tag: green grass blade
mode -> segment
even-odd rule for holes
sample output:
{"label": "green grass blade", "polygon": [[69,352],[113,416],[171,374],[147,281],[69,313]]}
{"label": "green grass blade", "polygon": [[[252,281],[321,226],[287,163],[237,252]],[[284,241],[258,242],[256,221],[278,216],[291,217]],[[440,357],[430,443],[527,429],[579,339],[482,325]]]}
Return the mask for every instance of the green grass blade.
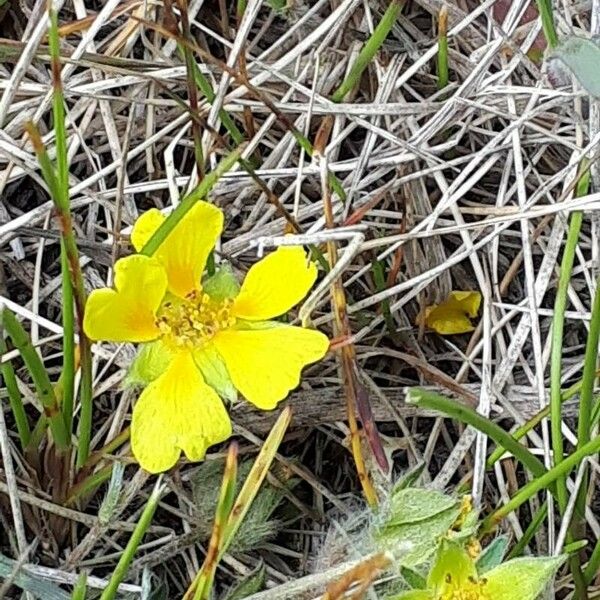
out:
{"label": "green grass blade", "polygon": [[555,26],[552,7],[551,0],[536,0],[536,1],[541,19],[544,33],[547,43],[550,48],[554,48],[558,43],[558,37]]}
{"label": "green grass blade", "polygon": [[230,170],[239,159],[244,147],[239,147],[223,158],[214,171],[208,173],[195,189],[183,199],[142,248],[141,253],[149,256],[153,255],[162,243],[179,222],[198,200],[206,198],[212,188],[223,174]]}
{"label": "green grass blade", "polygon": [[81,369],[80,401],[81,405],[81,416],[79,424],[79,444],[77,456],[77,465],[81,467],[89,454],[92,420],[92,368],[91,345],[83,330],[83,323],[86,297],[76,241],[73,229],[70,208],[68,173],[69,169],[67,152],[64,99],[62,89],[60,51],[57,16],[55,11],[50,8],[49,13],[50,20],[49,37],[52,71],[54,128],[55,132],[57,164],[55,169],[48,155],[38,130],[32,123],[27,124],[26,128],[39,161],[43,175],[55,205],[68,264],[68,270],[71,278],[74,303],[77,314],[80,345]]}
{"label": "green grass blade", "polygon": [[546,519],[547,513],[547,501],[544,501],[534,515],[523,534],[524,535],[520,538],[507,555],[506,560],[512,559],[522,555],[526,548]]}
{"label": "green grass blade", "polygon": [[[577,212],[572,214],[560,269],[560,275],[555,303],[552,330],[551,366],[550,381],[551,434],[554,464],[558,464],[564,459],[564,445],[562,431],[562,395],[561,384],[564,326],[564,319],[568,298],[568,287],[570,282],[577,244],[582,222],[582,212]],[[557,482],[557,498],[561,515],[565,512],[568,500],[566,477],[561,477]]]}
{"label": "green grass blade", "polygon": [[[31,437],[31,433],[28,421],[12,364],[8,361],[0,364],[0,372],[6,388],[12,413],[15,421],[20,441],[23,450],[28,446]],[[8,349],[4,337],[0,334],[0,355],[5,355]]]}
{"label": "green grass blade", "polygon": [[[550,404],[512,432],[512,436],[515,440],[519,440],[528,433],[550,414]],[[581,379],[562,392],[561,397],[561,402],[563,403],[577,395],[580,391],[581,387]],[[495,463],[499,460],[506,451],[502,446],[498,446],[489,456],[486,464],[488,468],[492,468]]]}
{"label": "green grass blade", "polygon": [[75,365],[75,334],[73,290],[68,265],[68,260],[63,240],[61,240],[61,268],[62,302],[63,346],[63,362],[61,374],[62,408],[67,431],[70,437],[72,430],[74,395]]}
{"label": "green grass blade", "polygon": [[372,60],[385,41],[400,13],[404,5],[404,0],[392,0],[379,23],[361,50],[347,77],[333,94],[331,98],[332,101],[338,103],[342,102],[348,93],[357,86],[364,71]]}
{"label": "green grass blade", "polygon": [[537,493],[543,490],[553,488],[557,479],[567,473],[581,463],[584,458],[600,451],[600,436],[598,436],[565,458],[562,462],[522,487],[506,504],[484,519],[481,525],[481,535],[491,532],[499,522],[509,514],[515,510]]}
{"label": "green grass blade", "polygon": [[219,551],[223,542],[222,537],[225,531],[225,527],[230,516],[235,498],[235,490],[237,475],[237,460],[238,446],[234,442],[229,448],[224,471],[220,493],[216,510],[214,526],[205,560],[194,582],[186,594],[184,598],[188,597],[195,588],[193,600],[210,600],[215,575],[218,562]]}
{"label": "green grass blade", "polygon": [[70,442],[61,410],[48,374],[27,333],[12,312],[5,308],[2,312],[2,321],[5,329],[12,343],[19,352],[32,378],[38,397],[44,408],[44,412],[49,422],[55,444],[61,450],[67,450]]}
{"label": "green grass blade", "polygon": [[146,532],[150,525],[159,501],[164,489],[162,482],[162,477],[159,477],[129,540],[113,573],[111,576],[107,586],[100,596],[100,600],[114,600],[117,596],[119,586],[125,577],[128,569],[139,546]]}
{"label": "green grass blade", "polygon": [[469,407],[435,393],[416,388],[412,388],[409,392],[407,399],[407,403],[442,413],[454,419],[470,425],[485,434],[506,450],[510,452],[536,477],[540,477],[546,473],[546,469],[540,460],[536,457],[524,446],[518,443],[512,436],[490,420],[484,417]]}
{"label": "green grass blade", "polygon": [[71,600],[86,600],[87,586],[87,573],[82,573],[79,577],[74,588],[71,596]]}
{"label": "green grass blade", "polygon": [[447,23],[448,25],[448,10],[446,6],[443,6],[439,12],[438,21],[438,46],[437,63],[438,85],[438,89],[443,89],[448,85],[449,79],[448,52]]}

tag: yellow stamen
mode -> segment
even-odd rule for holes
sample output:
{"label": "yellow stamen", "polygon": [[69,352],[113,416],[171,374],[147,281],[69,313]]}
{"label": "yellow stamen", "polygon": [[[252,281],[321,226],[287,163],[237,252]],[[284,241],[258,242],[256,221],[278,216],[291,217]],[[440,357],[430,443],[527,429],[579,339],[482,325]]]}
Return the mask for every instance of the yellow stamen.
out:
{"label": "yellow stamen", "polygon": [[192,348],[199,348],[212,338],[218,331],[232,327],[235,323],[235,319],[231,314],[232,300],[228,299],[217,301],[200,291],[193,291],[187,295],[183,301],[167,302],[162,305],[156,321],[165,341],[169,344],[179,348],[185,347]]}

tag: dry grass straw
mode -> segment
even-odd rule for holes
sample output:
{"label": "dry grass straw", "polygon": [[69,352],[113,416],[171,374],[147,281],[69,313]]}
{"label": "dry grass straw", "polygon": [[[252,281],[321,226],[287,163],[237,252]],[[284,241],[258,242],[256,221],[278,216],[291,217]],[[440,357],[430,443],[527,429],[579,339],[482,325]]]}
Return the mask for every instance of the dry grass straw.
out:
{"label": "dry grass straw", "polygon": [[[66,105],[70,208],[87,289],[110,282],[113,259],[130,251],[126,237],[135,218],[147,208],[176,209],[182,193],[196,185],[198,161],[214,167],[227,152],[222,141],[236,142],[224,126],[228,118],[247,140],[241,156],[253,169],[252,176],[239,165],[224,175],[209,197],[226,211],[227,226],[218,255],[242,271],[255,261],[257,249],[276,246],[289,223],[318,249],[338,244],[338,268],[300,313],[332,335],[336,318],[327,288],[332,284],[346,293],[349,338],[334,344],[353,343],[355,367],[368,388],[375,421],[379,420],[383,450],[399,470],[424,460],[426,480],[440,489],[460,481],[472,487],[477,505],[489,507],[506,500],[519,475],[512,461],[498,461],[486,477],[487,438],[403,403],[406,386],[418,385],[462,399],[506,428],[520,425],[547,406],[551,323],[560,257],[570,213],[581,209],[585,214],[568,290],[562,378],[563,387],[580,379],[591,304],[599,269],[600,196],[597,190],[576,199],[573,190],[578,165],[600,139],[600,112],[575,85],[554,89],[527,53],[541,31],[540,21],[522,22],[529,1],[514,0],[504,15],[493,10],[494,1],[407,0],[385,42],[351,90],[332,100],[389,3],[355,0],[296,2],[280,13],[261,0],[249,0],[241,19],[224,2],[191,0],[187,9],[190,34],[206,56],[196,59],[199,71],[215,92],[210,101],[197,97],[201,128],[184,107],[191,86],[176,42],[163,31],[164,3],[110,0],[93,7],[79,0],[56,2],[61,28],[62,78]],[[46,367],[57,378],[60,365],[61,303],[60,252],[52,206],[23,124],[35,122],[51,156],[55,156],[45,2],[19,2],[1,10],[0,55],[0,250],[1,256],[0,301],[21,319]],[[359,489],[348,453],[342,384],[333,359],[309,369],[301,389],[289,400],[297,417],[277,459],[303,482],[288,493],[287,525],[256,553],[226,554],[216,577],[222,586],[244,578],[264,560],[268,587],[276,587],[307,572],[332,507],[342,510]],[[4,462],[0,475],[1,530],[27,522],[26,540],[1,534],[2,553],[20,561],[29,576],[73,586],[76,572],[89,570],[88,587],[104,587],[152,490],[152,482],[133,466],[126,468],[123,492],[108,524],[94,516],[104,494],[100,487],[82,505],[58,506],[26,469],[15,427],[6,411],[8,434],[0,427]],[[202,563],[206,540],[199,540],[190,482],[197,467],[186,466],[164,477],[167,489],[122,589],[141,598],[144,569],[174,597],[182,595]],[[111,443],[128,424],[132,394],[118,387],[133,356],[131,347],[106,345],[94,349],[94,425],[89,447],[93,453]],[[482,316],[472,335],[443,338],[417,329],[414,319],[424,306],[440,300],[452,289],[479,289],[485,301]],[[560,32],[598,32],[599,18],[590,19],[590,4],[600,15],[600,2],[564,0],[556,14]],[[320,154],[346,196],[342,201],[330,182],[331,216],[324,218],[321,168],[299,140],[312,142],[324,118],[333,126]],[[240,407],[232,412],[239,423],[240,456],[256,453],[273,417]],[[438,91],[436,22],[442,5],[447,7],[448,84]],[[553,548],[559,536],[551,511],[531,543],[539,553]],[[527,432],[530,453],[547,460],[552,446],[545,427]],[[123,442],[101,460],[92,453],[92,471],[99,472],[116,460],[131,464],[130,448]],[[16,382],[29,412],[40,410],[20,362],[14,362]],[[67,535],[59,543],[43,526],[51,514],[64,519]],[[367,470],[381,490],[387,485],[365,447]],[[505,522],[515,539],[523,537],[524,525],[514,513]],[[593,538],[600,536],[599,516],[591,509],[584,515]],[[576,440],[567,417],[561,426],[567,444]],[[592,190],[600,189],[600,171],[592,167]],[[565,479],[568,491],[576,484],[574,472]],[[591,458],[591,477],[597,477],[598,464]],[[11,351],[1,361],[16,359]]]}

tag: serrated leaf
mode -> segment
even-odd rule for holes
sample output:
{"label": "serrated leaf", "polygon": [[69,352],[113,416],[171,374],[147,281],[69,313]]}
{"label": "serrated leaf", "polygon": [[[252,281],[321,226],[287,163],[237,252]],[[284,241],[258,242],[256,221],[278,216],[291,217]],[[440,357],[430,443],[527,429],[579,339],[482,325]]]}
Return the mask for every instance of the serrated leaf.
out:
{"label": "serrated leaf", "polygon": [[479,557],[476,564],[478,573],[480,576],[493,569],[501,564],[505,557],[509,542],[509,537],[505,535],[501,535],[493,540],[483,551]]}
{"label": "serrated leaf", "polygon": [[574,36],[569,36],[561,41],[550,56],[550,58],[556,58],[566,65],[586,91],[596,98],[600,98],[600,78],[598,75],[598,64],[600,64],[600,47],[593,41],[582,37]]}
{"label": "serrated leaf", "polygon": [[229,263],[223,261],[214,274],[203,281],[202,286],[203,291],[216,300],[221,300],[233,298],[238,295],[240,289],[240,285]]}

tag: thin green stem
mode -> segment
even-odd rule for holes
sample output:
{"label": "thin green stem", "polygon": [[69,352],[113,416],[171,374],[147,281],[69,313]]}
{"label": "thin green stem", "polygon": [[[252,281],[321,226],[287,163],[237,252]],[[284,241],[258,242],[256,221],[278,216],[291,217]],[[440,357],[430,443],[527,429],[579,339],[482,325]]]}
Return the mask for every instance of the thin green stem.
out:
{"label": "thin green stem", "polygon": [[44,413],[49,420],[54,442],[59,450],[67,450],[70,442],[65,425],[64,419],[48,374],[27,333],[12,312],[5,308],[2,312],[2,321],[5,329],[12,343],[19,352],[32,378],[38,397],[44,408]]}
{"label": "thin green stem", "polygon": [[586,457],[596,453],[600,450],[600,435],[577,450],[567,457],[560,463],[551,469],[538,476],[519,490],[506,504],[484,519],[481,525],[481,533],[484,534],[492,531],[499,522],[509,514],[514,511],[538,492],[545,489],[552,489],[557,479],[568,472],[575,467]]}
{"label": "thin green stem", "polygon": [[72,430],[74,395],[75,365],[75,331],[73,290],[68,265],[68,260],[63,240],[61,240],[61,266],[62,300],[63,344],[63,362],[61,375],[62,393],[62,410],[68,434],[71,436]]}
{"label": "thin green stem", "polygon": [[92,415],[92,367],[91,344],[83,330],[84,314],[86,298],[83,276],[79,260],[79,256],[71,218],[68,179],[69,170],[66,137],[64,101],[62,87],[60,51],[57,16],[55,10],[49,9],[50,20],[49,37],[53,83],[53,106],[57,164],[55,170],[45,148],[38,130],[31,122],[26,126],[56,209],[67,259],[78,323],[80,345],[81,375],[80,395],[81,413],[79,425],[79,443],[76,463],[79,468],[87,459],[91,437]]}
{"label": "thin green stem", "polygon": [[357,86],[364,71],[382,46],[396,21],[404,5],[404,0],[392,0],[372,34],[362,48],[357,57],[355,62],[352,66],[348,75],[333,94],[331,100],[336,103],[343,102],[348,93]]}
{"label": "thin green stem", "polygon": [[74,588],[71,596],[71,600],[86,600],[87,588],[87,573],[82,573],[78,578]]}
{"label": "thin green stem", "polygon": [[[512,436],[516,441],[523,437],[539,424],[543,419],[550,415],[550,405],[548,405],[527,421],[513,431]],[[578,394],[581,388],[581,380],[568,387],[561,395],[561,402],[565,402]],[[500,444],[490,455],[486,464],[487,468],[492,468],[495,463],[499,460],[506,451]],[[600,371],[596,374],[600,375]]]}
{"label": "thin green stem", "polygon": [[87,494],[92,492],[110,478],[113,470],[113,464],[111,464],[93,473],[72,487],[69,491],[65,505],[73,505],[78,499]]}
{"label": "thin green stem", "polygon": [[[564,447],[562,431],[562,392],[561,387],[564,323],[564,316],[567,304],[568,292],[577,244],[582,222],[582,212],[574,212],[571,217],[567,238],[561,264],[559,280],[554,309],[554,314],[552,328],[552,337],[550,383],[551,436],[554,462],[555,465],[560,463],[564,457]],[[565,476],[557,479],[557,498],[561,516],[565,512],[568,501],[568,495]]]}
{"label": "thin green stem", "polygon": [[[215,520],[205,560],[198,574],[193,600],[210,600],[216,571],[218,563],[218,555],[226,524],[230,516],[235,499],[235,489],[237,477],[237,460],[238,446],[235,442],[230,445],[226,461],[220,493],[215,516]],[[189,597],[190,592],[186,593]]]}
{"label": "thin green stem", "polygon": [[437,62],[438,84],[438,89],[443,89],[448,85],[449,79],[448,52],[448,39],[447,34],[448,10],[446,6],[443,6],[440,11],[438,17],[438,47]]}
{"label": "thin green stem", "polygon": [[[0,371],[7,391],[12,413],[15,421],[22,449],[25,449],[28,445],[31,437],[31,433],[28,421],[12,364],[8,361],[0,364]],[[0,335],[0,355],[6,354],[8,349],[3,335]]]}
{"label": "thin green stem", "polygon": [[522,536],[509,552],[507,556],[507,560],[517,557],[522,555],[524,551],[538,530],[542,525],[547,515],[547,501],[544,501],[542,505],[538,509],[534,515]]}
{"label": "thin green stem", "polygon": [[542,23],[543,30],[547,43],[550,48],[554,48],[558,43],[558,37],[555,26],[552,7],[551,0],[536,0]]}
{"label": "thin green stem", "polygon": [[595,545],[587,565],[584,571],[584,578],[587,585],[591,584],[594,580],[600,568],[600,541],[597,541]]}
{"label": "thin green stem", "polygon": [[223,174],[230,170],[239,159],[243,150],[243,147],[238,147],[222,159],[215,169],[206,175],[194,190],[184,198],[168,217],[160,226],[144,246],[140,253],[149,256],[153,255],[162,243],[179,222],[198,200],[206,198],[209,192]]}
{"label": "thin green stem", "polygon": [[413,388],[408,392],[407,403],[415,405],[442,413],[454,419],[472,426],[494,440],[494,442],[513,454],[536,478],[545,474],[546,470],[542,462],[525,447],[517,442],[512,436],[490,420],[484,417],[469,407],[435,393],[426,391],[418,388]]}
{"label": "thin green stem", "polygon": [[[586,342],[579,407],[578,422],[578,432],[577,449],[581,448],[590,440],[593,423],[592,415],[594,399],[594,386],[597,376],[598,346],[600,338],[600,281],[598,281],[594,298],[589,331]],[[587,491],[587,485],[582,484],[578,500],[578,511],[581,516],[585,508],[585,498]]]}
{"label": "thin green stem", "polygon": [[100,596],[100,600],[114,600],[117,596],[119,586],[125,577],[135,554],[146,532],[150,525],[164,488],[162,482],[162,478],[159,478],[150,496],[126,546],[120,559],[111,576],[107,586]]}
{"label": "thin green stem", "polygon": [[[208,102],[212,105],[216,96],[216,95],[210,83],[198,67],[195,61],[192,61],[194,78],[196,84]],[[219,111],[219,117],[223,125],[229,133],[234,143],[238,145],[244,142],[244,136],[230,115],[222,108]],[[183,47],[179,46],[181,52],[183,52]]]}

